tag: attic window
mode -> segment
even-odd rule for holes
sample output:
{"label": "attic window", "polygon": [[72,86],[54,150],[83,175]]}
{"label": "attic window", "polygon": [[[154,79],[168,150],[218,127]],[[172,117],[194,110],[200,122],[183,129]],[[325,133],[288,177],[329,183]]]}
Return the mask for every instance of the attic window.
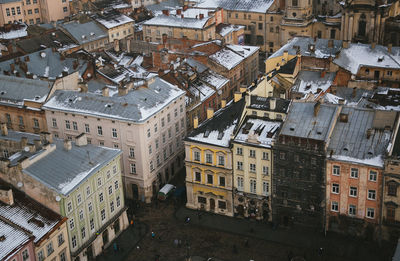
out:
{"label": "attic window", "polygon": [[374,155],[373,154],[373,152],[372,151],[368,151],[367,155],[368,154],[370,156]]}
{"label": "attic window", "polygon": [[295,129],[295,127],[293,126],[291,126],[289,127],[290,131],[294,131]]}
{"label": "attic window", "polygon": [[346,147],[344,147],[343,150],[347,152],[349,149]]}
{"label": "attic window", "polygon": [[204,137],[207,138],[209,136],[210,132],[209,130],[206,130],[205,134],[204,132]]}
{"label": "attic window", "polygon": [[339,121],[342,122],[347,123],[348,121],[348,114],[344,113],[340,113],[339,117]]}
{"label": "attic window", "polygon": [[3,95],[7,93],[5,91],[1,91],[0,94]]}
{"label": "attic window", "polygon": [[108,103],[105,105],[105,107],[110,108],[111,108],[112,104]]}
{"label": "attic window", "polygon": [[320,127],[319,126],[316,130],[316,132],[318,135],[322,135],[322,128]]}
{"label": "attic window", "polygon": [[1,236],[0,237],[0,242],[1,242],[5,241],[6,237],[7,236],[3,235]]}
{"label": "attic window", "polygon": [[242,133],[244,134],[248,134],[250,129],[251,129],[253,125],[254,124],[249,122],[247,123],[246,124],[243,129]]}
{"label": "attic window", "polygon": [[384,56],[380,56],[379,58],[378,56],[378,62],[382,62],[384,60]]}
{"label": "attic window", "polygon": [[35,96],[35,98],[33,99],[37,100],[41,98],[40,96]]}
{"label": "attic window", "polygon": [[219,132],[217,139],[219,140],[223,140],[222,139],[224,135],[224,132]]}
{"label": "attic window", "polygon": [[309,82],[306,86],[306,90],[309,90],[311,88],[311,84]]}

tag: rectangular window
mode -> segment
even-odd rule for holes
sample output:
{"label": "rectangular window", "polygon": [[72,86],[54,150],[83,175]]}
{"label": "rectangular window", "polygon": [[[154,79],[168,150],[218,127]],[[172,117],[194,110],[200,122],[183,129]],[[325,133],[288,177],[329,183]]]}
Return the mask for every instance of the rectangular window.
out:
{"label": "rectangular window", "polygon": [[356,215],[356,206],[354,205],[349,205],[349,215],[354,216]]}
{"label": "rectangular window", "polygon": [[77,197],[77,203],[78,205],[81,204],[82,200],[81,194],[78,194]]}
{"label": "rectangular window", "polygon": [[97,181],[98,186],[99,188],[102,184],[102,180],[100,176]]}
{"label": "rectangular window", "polygon": [[120,207],[121,203],[121,201],[120,196],[117,196],[116,201],[117,208],[118,207]]}
{"label": "rectangular window", "polygon": [[69,202],[67,204],[67,209],[68,213],[72,211],[72,204],[73,203]]}
{"label": "rectangular window", "polygon": [[249,157],[255,158],[256,156],[256,154],[255,150],[250,149],[249,152]]}
{"label": "rectangular window", "polygon": [[206,204],[207,202],[206,198],[199,196],[198,197],[198,203]]}
{"label": "rectangular window", "polygon": [[154,168],[153,161],[150,161],[149,167],[151,172],[152,170],[153,172]]}
{"label": "rectangular window", "polygon": [[374,190],[368,190],[368,199],[371,200],[375,200],[376,198],[376,191]]}
{"label": "rectangular window", "polygon": [[47,256],[50,256],[54,251],[54,249],[51,241],[47,246]]}
{"label": "rectangular window", "polygon": [[225,165],[225,157],[223,155],[219,155],[218,158],[218,165],[223,166]]}
{"label": "rectangular window", "polygon": [[90,133],[90,128],[89,124],[85,124],[85,133]]}
{"label": "rectangular window", "polygon": [[206,153],[206,163],[212,164],[212,154]]}
{"label": "rectangular window", "polygon": [[101,212],[101,219],[103,222],[106,218],[106,216],[105,209],[102,209]]}
{"label": "rectangular window", "polygon": [[100,136],[104,135],[103,134],[102,126],[99,126],[97,127],[98,131],[98,135]]}
{"label": "rectangular window", "polygon": [[129,156],[130,158],[134,158],[135,156],[135,151],[133,147],[130,147],[129,150]]}
{"label": "rectangular window", "polygon": [[176,133],[179,132],[179,122],[177,122],[176,121],[175,126]]}
{"label": "rectangular window", "polygon": [[209,174],[207,176],[207,183],[209,184],[213,184],[213,175]]}
{"label": "rectangular window", "polygon": [[109,186],[108,191],[108,192],[110,196],[113,192],[112,186]]}
{"label": "rectangular window", "polygon": [[358,178],[358,169],[356,168],[351,168],[351,170],[350,177],[353,178]]}
{"label": "rectangular window", "polygon": [[39,128],[39,121],[37,119],[33,119],[34,127],[35,128]]}
{"label": "rectangular window", "polygon": [[[11,11],[13,16],[17,15],[16,14],[15,12],[15,8],[13,7],[12,6]],[[30,8],[28,11],[28,14],[32,14],[32,10]]]}
{"label": "rectangular window", "polygon": [[200,152],[196,151],[194,151],[194,161],[200,161]]}
{"label": "rectangular window", "polygon": [[77,131],[78,129],[77,122],[73,121],[73,130]]}
{"label": "rectangular window", "polygon": [[25,261],[29,259],[29,254],[27,249],[25,249],[22,253],[23,261]]}
{"label": "rectangular window", "polygon": [[397,196],[397,184],[393,182],[391,182],[387,185],[388,187],[388,191],[387,189],[388,193],[387,192],[388,196]]}
{"label": "rectangular window", "polygon": [[151,130],[149,129],[147,129],[147,136],[148,138],[151,137]]}
{"label": "rectangular window", "polygon": [[92,202],[89,202],[88,205],[88,211],[91,213],[93,209]]}
{"label": "rectangular window", "polygon": [[66,129],[71,129],[70,121],[69,120],[65,120],[65,125]]}
{"label": "rectangular window", "polygon": [[244,181],[243,177],[237,177],[237,187],[238,185],[237,189],[240,191],[243,191],[244,185]]}
{"label": "rectangular window", "polygon": [[221,209],[226,209],[226,202],[224,201],[218,201],[218,207]]}
{"label": "rectangular window", "polygon": [[243,162],[238,161],[237,164],[237,169],[239,170],[243,170]]}
{"label": "rectangular window", "polygon": [[200,182],[201,182],[201,173],[199,172],[195,172],[195,181]]}
{"label": "rectangular window", "polygon": [[114,183],[114,187],[116,191],[119,187],[119,182],[117,179]]}
{"label": "rectangular window", "polygon": [[164,127],[165,125],[165,120],[163,117],[161,120],[161,127]]}
{"label": "rectangular window", "polygon": [[255,171],[256,173],[256,164],[250,163],[249,167],[249,171],[254,173]]}
{"label": "rectangular window", "polygon": [[69,221],[70,228],[71,230],[74,229],[74,220],[72,217]]}
{"label": "rectangular window", "polygon": [[[11,124],[12,123],[11,119],[11,115],[7,113],[5,114],[6,116],[7,124]],[[57,127],[57,124],[56,125]]]}
{"label": "rectangular window", "polygon": [[148,147],[149,154],[152,154],[152,146],[150,144]]}
{"label": "rectangular window", "polygon": [[83,240],[86,236],[86,231],[85,227],[82,227],[81,230],[81,236]]}
{"label": "rectangular window", "polygon": [[225,185],[225,177],[220,176],[219,179],[219,186],[220,186],[224,187]]}
{"label": "rectangular window", "polygon": [[43,250],[42,250],[38,252],[38,261],[43,261],[44,259],[44,255]]}
{"label": "rectangular window", "polygon": [[269,175],[269,167],[267,166],[263,166],[263,175]]}
{"label": "rectangular window", "polygon": [[66,261],[66,255],[64,250],[60,255],[60,261]]}
{"label": "rectangular window", "polygon": [[6,12],[7,16],[8,16],[12,15],[10,13],[10,9],[8,8],[6,8]]}
{"label": "rectangular window", "polygon": [[112,200],[110,203],[110,211],[111,213],[114,212],[114,203]]}
{"label": "rectangular window", "polygon": [[34,11],[36,14],[39,13],[39,9],[37,8],[35,8]]}
{"label": "rectangular window", "polygon": [[90,227],[91,231],[93,231],[95,227],[94,221],[93,217],[91,220],[90,218]]}
{"label": "rectangular window", "polygon": [[339,205],[338,202],[332,201],[331,206],[331,210],[335,212],[338,212],[340,210],[338,209]]}
{"label": "rectangular window", "polygon": [[168,130],[168,138],[171,138],[172,136],[172,131],[170,127]]}
{"label": "rectangular window", "polygon": [[77,236],[73,235],[71,240],[72,242],[72,248],[75,248],[77,245],[76,237]]}
{"label": "rectangular window", "polygon": [[67,7],[63,7],[63,12],[68,12],[68,8]]}
{"label": "rectangular window", "polygon": [[169,124],[170,120],[170,114],[168,112],[167,117],[167,121]]}
{"label": "rectangular window", "polygon": [[350,187],[349,194],[351,197],[357,197],[357,187]]}
{"label": "rectangular window", "polygon": [[269,153],[267,152],[263,152],[263,154],[262,159],[265,160],[269,160]]}
{"label": "rectangular window", "polygon": [[369,176],[369,181],[373,181],[376,182],[377,180],[377,172],[375,171],[370,171]]}
{"label": "rectangular window", "polygon": [[63,233],[60,233],[58,236],[58,246],[61,246],[64,242],[65,241],[64,238]]}
{"label": "rectangular window", "polygon": [[100,203],[103,202],[104,199],[103,192],[100,192],[99,195],[99,201]]}
{"label": "rectangular window", "polygon": [[279,158],[280,156],[280,160],[285,160],[285,156],[286,156],[284,152],[280,152],[279,156],[280,154]]}
{"label": "rectangular window", "polygon": [[256,193],[256,180],[251,179],[250,182],[250,192],[252,193]]}
{"label": "rectangular window", "polygon": [[263,194],[268,196],[269,190],[269,183],[265,181],[263,183]]}
{"label": "rectangular window", "polygon": [[241,147],[237,147],[236,154],[239,155],[243,155],[243,151]]}
{"label": "rectangular window", "polygon": [[340,174],[340,166],[338,166],[334,165],[333,168],[333,175],[339,176]]}
{"label": "rectangular window", "polygon": [[367,208],[367,211],[366,216],[369,218],[374,219],[375,215],[375,211],[374,208]]}
{"label": "rectangular window", "polygon": [[339,194],[339,184],[332,184],[332,193],[337,194]]}
{"label": "rectangular window", "polygon": [[154,124],[154,132],[156,133],[158,130],[157,124],[158,123]]}
{"label": "rectangular window", "polygon": [[136,164],[135,163],[131,163],[130,166],[130,173],[132,174],[136,174]]}
{"label": "rectangular window", "polygon": [[117,129],[113,128],[112,129],[112,136],[113,138],[117,138],[118,137],[117,133]]}

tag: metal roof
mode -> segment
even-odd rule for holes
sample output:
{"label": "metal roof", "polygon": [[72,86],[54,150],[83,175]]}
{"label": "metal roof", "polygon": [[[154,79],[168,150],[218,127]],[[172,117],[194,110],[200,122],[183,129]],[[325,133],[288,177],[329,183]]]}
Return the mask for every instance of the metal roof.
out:
{"label": "metal roof", "polygon": [[43,107],[44,109],[66,111],[99,117],[102,117],[125,121],[142,122],[167,106],[175,99],[186,94],[177,87],[155,76],[154,82],[149,83],[147,87],[134,87],[126,95],[120,96],[116,93],[113,96],[107,97],[94,93],[85,93],[73,91],[57,90],[52,97]]}
{"label": "metal roof", "polygon": [[[49,146],[56,146],[56,149],[23,170],[23,172],[32,177],[51,189],[63,195],[67,195],[92,176],[96,172],[107,164],[121,153],[120,150],[103,147],[94,146],[89,144],[84,146],[77,146],[72,142],[72,148],[69,150],[64,149],[63,140],[55,140],[55,143]],[[34,157],[38,156],[45,151],[41,150],[36,154],[31,157]]]}
{"label": "metal roof", "polygon": [[348,120],[347,121],[340,120],[340,116],[336,123],[332,133],[328,148],[328,154],[332,154],[334,156],[341,156],[348,157],[348,160],[354,159],[361,160],[371,159],[384,154],[391,139],[392,131],[375,127],[377,121],[381,121],[383,118],[387,118],[384,125],[388,124],[388,127],[392,128],[394,124],[393,112],[386,112],[382,111],[378,114],[375,110],[355,107],[346,107],[348,106],[342,108],[340,115],[348,115]]}
{"label": "metal roof", "polygon": [[[334,117],[339,107],[338,106],[323,104],[312,102],[292,102],[289,111],[287,118],[282,127],[280,135],[284,135],[310,139],[322,141],[327,141],[329,132],[332,127],[334,121]],[[320,106],[317,116],[314,116],[314,106]]]}
{"label": "metal roof", "polygon": [[103,38],[107,38],[108,37],[108,33],[99,26],[96,22],[92,21],[86,23],[82,23],[82,24],[76,21],[73,21],[75,22],[65,23],[60,26],[65,29],[79,44],[82,44],[98,40]]}
{"label": "metal roof", "polygon": [[0,75],[0,103],[5,103],[8,105],[22,105],[24,100],[30,100],[44,103],[50,91],[52,86],[51,82],[39,80],[35,80],[24,78],[12,76]]}

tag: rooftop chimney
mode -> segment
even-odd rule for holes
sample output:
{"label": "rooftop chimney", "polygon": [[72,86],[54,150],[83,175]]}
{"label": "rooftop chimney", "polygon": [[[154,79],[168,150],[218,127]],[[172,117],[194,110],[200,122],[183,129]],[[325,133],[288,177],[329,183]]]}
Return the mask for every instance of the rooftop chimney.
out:
{"label": "rooftop chimney", "polygon": [[372,130],[370,127],[368,130],[367,128],[366,136],[367,134],[367,138],[368,140],[371,136],[372,134]]}
{"label": "rooftop chimney", "polygon": [[238,102],[242,97],[242,93],[236,91],[234,94],[234,102]]}
{"label": "rooftop chimney", "polygon": [[162,10],[162,13],[167,16],[169,16],[169,10]]}
{"label": "rooftop chimney", "polygon": [[329,48],[333,48],[334,44],[334,43],[333,39],[329,39],[328,42],[328,46]]}
{"label": "rooftop chimney", "polygon": [[10,206],[12,206],[14,203],[14,199],[12,189],[8,189],[10,190],[0,190],[0,201]]}
{"label": "rooftop chimney", "polygon": [[102,96],[105,97],[109,97],[109,88],[106,86],[102,88]]}
{"label": "rooftop chimney", "polygon": [[207,108],[207,119],[208,119],[212,118],[214,113],[214,109],[212,108]]}
{"label": "rooftop chimney", "polygon": [[87,138],[85,133],[82,133],[75,138],[75,142],[76,146],[86,146],[87,144]]}
{"label": "rooftop chimney", "polygon": [[226,106],[226,99],[222,99],[221,102],[221,108],[225,108]]}
{"label": "rooftop chimney", "polygon": [[371,44],[371,49],[375,49],[376,44],[377,43],[373,42]]}
{"label": "rooftop chimney", "polygon": [[342,43],[342,47],[344,48],[348,48],[349,46],[349,41],[345,40],[343,40]]}
{"label": "rooftop chimney", "polygon": [[115,39],[113,43],[114,44],[114,48],[115,52],[119,52],[120,50],[119,40],[117,39]]}
{"label": "rooftop chimney", "polygon": [[72,141],[70,140],[66,140],[68,139],[64,140],[64,149],[68,151],[70,151],[72,148]]}
{"label": "rooftop chimney", "polygon": [[37,152],[39,150],[42,144],[41,140],[39,139],[35,139],[34,142],[34,146]]}
{"label": "rooftop chimney", "polygon": [[270,110],[275,110],[276,108],[276,99],[272,98],[274,99],[270,99],[269,103],[270,101]]}
{"label": "rooftop chimney", "polygon": [[188,9],[188,5],[184,5],[183,7],[183,11],[186,11]]}
{"label": "rooftop chimney", "polygon": [[200,21],[202,19],[204,19],[204,14],[200,13],[199,16]]}
{"label": "rooftop chimney", "polygon": [[176,12],[177,15],[181,15],[182,11],[182,9],[177,9]]}
{"label": "rooftop chimney", "polygon": [[387,46],[388,49],[388,53],[391,53],[392,51],[392,44],[388,44],[388,48]]}
{"label": "rooftop chimney", "polygon": [[42,144],[53,143],[53,138],[51,133],[47,132],[41,132],[40,135],[40,139],[41,137]]}
{"label": "rooftop chimney", "polygon": [[2,136],[8,136],[8,128],[6,123],[1,123],[1,132]]}
{"label": "rooftop chimney", "polygon": [[128,88],[124,87],[126,86],[120,86],[122,87],[118,87],[118,94],[119,96],[123,96],[128,94]]}
{"label": "rooftop chimney", "polygon": [[320,105],[321,105],[319,101],[318,100],[314,106],[314,117],[317,117],[318,113],[320,109]]}
{"label": "rooftop chimney", "polygon": [[357,89],[355,86],[352,91],[352,98],[355,98],[356,97]]}
{"label": "rooftop chimney", "polygon": [[288,60],[288,50],[285,50],[283,54],[283,58],[285,61],[286,63]]}
{"label": "rooftop chimney", "polygon": [[198,118],[196,115],[193,120],[193,128],[196,129],[198,128]]}

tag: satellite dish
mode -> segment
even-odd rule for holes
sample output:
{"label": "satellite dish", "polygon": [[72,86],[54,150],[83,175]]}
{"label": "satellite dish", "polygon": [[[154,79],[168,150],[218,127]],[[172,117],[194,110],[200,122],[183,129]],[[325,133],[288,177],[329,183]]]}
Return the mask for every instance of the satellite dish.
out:
{"label": "satellite dish", "polygon": [[62,199],[61,198],[60,196],[56,196],[55,200],[58,202]]}
{"label": "satellite dish", "polygon": [[31,151],[30,150],[30,149],[27,145],[25,148],[24,146],[24,151],[27,152]]}
{"label": "satellite dish", "polygon": [[23,184],[22,182],[18,182],[17,185],[18,188],[20,188],[24,185]]}

